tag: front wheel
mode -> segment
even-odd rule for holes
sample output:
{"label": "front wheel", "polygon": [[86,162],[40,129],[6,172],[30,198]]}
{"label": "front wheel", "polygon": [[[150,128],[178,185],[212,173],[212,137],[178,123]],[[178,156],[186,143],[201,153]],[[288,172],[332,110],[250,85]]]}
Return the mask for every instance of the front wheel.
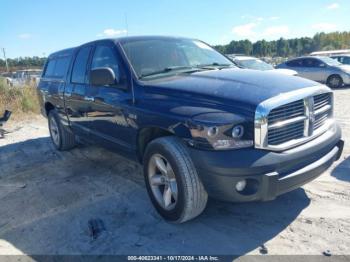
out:
{"label": "front wheel", "polygon": [[165,220],[176,223],[182,223],[191,219],[202,213],[206,206],[208,196],[199,178],[196,170],[185,145],[177,137],[162,137],[151,142],[147,147],[144,159],[144,173],[147,190],[153,204],[157,211]]}
{"label": "front wheel", "polygon": [[342,87],[343,83],[343,79],[338,75],[332,75],[328,78],[327,82],[327,86],[329,86],[331,88],[338,88]]}
{"label": "front wheel", "polygon": [[53,143],[56,148],[57,149],[61,151],[68,150],[72,148],[76,145],[75,137],[72,131],[67,127],[63,126],[59,120],[59,117],[55,110],[51,110],[48,115],[48,122],[51,139]]}

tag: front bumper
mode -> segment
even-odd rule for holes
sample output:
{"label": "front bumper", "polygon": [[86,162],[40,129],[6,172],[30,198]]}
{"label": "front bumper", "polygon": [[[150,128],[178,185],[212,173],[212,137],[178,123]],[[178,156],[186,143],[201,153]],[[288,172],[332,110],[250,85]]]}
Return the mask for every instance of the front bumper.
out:
{"label": "front bumper", "polygon": [[[272,200],[279,195],[297,188],[314,179],[325,171],[335,160],[339,159],[342,152],[344,142],[341,139],[341,130],[337,123],[333,128],[311,141],[295,148],[281,152],[275,152],[251,148],[237,150],[223,151],[206,151],[190,148],[190,153],[204,186],[211,197],[227,201],[240,202],[263,200]],[[247,184],[246,189],[242,192],[238,192],[235,188],[236,183],[246,178]]]}
{"label": "front bumper", "polygon": [[350,85],[350,74],[348,73],[344,73],[342,76],[343,81],[345,85]]}

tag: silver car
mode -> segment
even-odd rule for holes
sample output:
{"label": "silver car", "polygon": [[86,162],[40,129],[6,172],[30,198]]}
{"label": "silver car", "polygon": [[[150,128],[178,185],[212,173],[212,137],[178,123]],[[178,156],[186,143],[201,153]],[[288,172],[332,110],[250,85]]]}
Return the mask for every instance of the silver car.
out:
{"label": "silver car", "polygon": [[278,73],[281,73],[287,75],[296,76],[297,72],[293,70],[285,69],[277,69],[272,66],[272,65],[267,63],[260,59],[254,57],[244,56],[229,56],[229,57],[235,64],[241,68],[248,69],[258,70],[263,71],[269,71],[273,70]]}
{"label": "silver car", "polygon": [[337,55],[331,56],[332,59],[336,59],[339,62],[343,64],[350,65],[350,55],[349,55],[343,54],[345,55]]}
{"label": "silver car", "polygon": [[280,68],[291,69],[297,71],[299,76],[322,83],[326,83],[329,87],[334,88],[338,88],[344,85],[350,85],[350,66],[339,63],[338,61],[328,57],[320,56],[309,56],[305,57],[301,57],[294,59],[288,61],[277,66],[276,68]]}

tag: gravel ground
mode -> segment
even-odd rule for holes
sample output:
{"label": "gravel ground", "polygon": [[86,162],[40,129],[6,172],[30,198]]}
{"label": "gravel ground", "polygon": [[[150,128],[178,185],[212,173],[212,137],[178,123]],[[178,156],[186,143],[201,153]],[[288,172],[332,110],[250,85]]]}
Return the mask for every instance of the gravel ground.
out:
{"label": "gravel ground", "polygon": [[[30,120],[8,124],[6,138],[0,140],[0,254],[136,254],[260,254],[261,244],[266,246],[268,254],[309,254],[320,255],[327,249],[333,254],[350,255],[350,144],[346,144],[343,156],[331,169],[312,182],[271,202],[238,204],[226,203],[210,200],[204,213],[196,219],[181,225],[168,224],[159,217],[151,205],[145,189],[140,166],[104,149],[90,146],[81,146],[69,152],[55,152],[48,135],[46,119],[39,117],[35,117]],[[350,137],[350,89],[336,90],[336,116],[343,128],[343,138],[347,141]],[[89,234],[89,222],[92,218],[99,220],[104,224],[95,239]]]}

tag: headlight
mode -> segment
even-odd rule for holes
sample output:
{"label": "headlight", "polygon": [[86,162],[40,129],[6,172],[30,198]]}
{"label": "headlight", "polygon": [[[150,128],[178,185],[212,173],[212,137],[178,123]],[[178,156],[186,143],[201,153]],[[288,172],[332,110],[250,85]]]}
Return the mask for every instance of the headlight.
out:
{"label": "headlight", "polygon": [[241,125],[236,125],[238,126],[234,126],[232,130],[232,137],[238,139],[236,138],[241,138],[243,136],[244,132],[244,127]]}
{"label": "headlight", "polygon": [[220,150],[231,149],[244,148],[253,146],[253,142],[252,135],[245,131],[250,129],[249,127],[245,128],[244,124],[232,124],[228,125],[210,125],[212,126],[204,125],[198,125],[190,127],[192,138],[189,142],[191,146],[203,149],[212,150]]}

